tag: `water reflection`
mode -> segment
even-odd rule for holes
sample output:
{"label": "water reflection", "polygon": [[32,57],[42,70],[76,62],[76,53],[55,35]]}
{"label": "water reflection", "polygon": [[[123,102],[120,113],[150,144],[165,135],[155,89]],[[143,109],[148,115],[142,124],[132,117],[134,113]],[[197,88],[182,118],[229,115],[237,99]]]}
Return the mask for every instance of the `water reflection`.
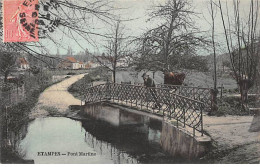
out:
{"label": "water reflection", "polygon": [[[142,124],[134,124],[120,125],[116,126],[102,120],[97,120],[92,118],[86,117],[86,120],[82,121],[75,121],[67,118],[57,117],[53,117],[49,118],[38,118],[29,123],[28,127],[24,127],[23,134],[18,140],[16,150],[23,154],[25,159],[33,159],[35,163],[54,163],[69,164],[73,163],[77,164],[80,163],[84,164],[119,163],[176,163],[176,161],[162,151],[160,144],[161,126],[161,122],[156,120],[144,118],[142,119],[146,121]],[[43,156],[39,155],[39,152],[60,152],[61,156]],[[92,155],[86,156],[79,156],[80,152]],[[78,154],[75,156],[68,155],[68,152]]]}
{"label": "water reflection", "polygon": [[[20,142],[19,147],[19,152],[23,152],[25,155],[24,159],[33,159],[37,163],[69,163],[67,164],[76,163],[114,163],[111,159],[105,157],[99,154],[88,145],[85,141],[85,131],[81,131],[81,124],[80,122],[65,118],[54,118],[39,118],[30,123],[28,127],[28,132],[25,138]],[[39,155],[39,152],[60,152],[60,156],[44,156]],[[96,156],[79,156],[79,152],[90,153],[94,154]],[[68,152],[73,153],[78,153],[77,156],[72,156],[68,155]]]}
{"label": "water reflection", "polygon": [[[76,163],[93,163],[91,164],[100,163],[138,163],[136,159],[125,153],[119,151],[116,147],[109,143],[97,140],[94,136],[89,133],[81,126],[81,122],[72,120],[67,118],[39,118],[31,122],[28,127],[28,132],[26,136],[23,140],[19,142],[17,149],[20,153],[24,154],[24,159],[33,159],[37,163],[69,163],[67,164]],[[60,152],[60,154],[65,154],[67,155],[55,156],[43,156],[39,155],[39,152]],[[80,156],[80,152],[93,154],[88,156]],[[77,153],[77,156],[68,156],[68,152],[73,153]]]}
{"label": "water reflection", "polygon": [[[176,161],[171,157],[163,152],[160,144],[161,126],[161,122],[157,121],[151,120],[145,124],[126,125],[114,126],[107,122],[100,120],[96,120],[90,117],[87,121],[83,121],[82,125],[86,131],[86,140],[93,149],[101,154],[111,155],[110,158],[114,159],[114,163],[176,163]],[[152,128],[154,125],[156,128],[157,129]],[[156,122],[157,123],[156,127],[154,124]],[[134,157],[130,160],[129,157]]]}
{"label": "water reflection", "polygon": [[138,163],[138,161],[134,158],[128,154],[124,152],[117,149],[116,146],[110,143],[98,140],[96,140],[98,139],[89,133],[87,131],[85,134],[85,140],[88,144],[92,148],[98,153],[107,157],[108,157],[114,161],[112,162],[116,164],[125,163],[123,164],[128,163],[126,164],[133,163]]}

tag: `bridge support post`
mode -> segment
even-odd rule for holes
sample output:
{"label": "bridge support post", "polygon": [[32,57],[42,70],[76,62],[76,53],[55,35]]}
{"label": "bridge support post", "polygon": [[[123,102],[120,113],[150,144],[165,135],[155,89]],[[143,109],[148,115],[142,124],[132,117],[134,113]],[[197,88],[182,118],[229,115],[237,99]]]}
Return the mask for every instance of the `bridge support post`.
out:
{"label": "bridge support post", "polygon": [[193,136],[193,134],[192,133],[188,133],[187,131],[180,127],[178,128],[169,122],[163,122],[161,137],[161,143],[163,150],[167,152],[174,157],[179,156],[186,158],[190,160],[199,158],[209,151],[209,148],[211,144],[211,138],[205,135],[203,137],[201,136]]}

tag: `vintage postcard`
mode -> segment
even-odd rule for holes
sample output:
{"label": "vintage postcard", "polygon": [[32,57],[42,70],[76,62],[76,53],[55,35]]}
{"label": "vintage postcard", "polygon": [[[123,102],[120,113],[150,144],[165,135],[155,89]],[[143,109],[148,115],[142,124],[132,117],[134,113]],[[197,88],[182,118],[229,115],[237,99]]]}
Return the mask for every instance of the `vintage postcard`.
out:
{"label": "vintage postcard", "polygon": [[260,164],[260,158],[260,0],[1,0],[1,7],[0,80],[0,164],[6,164]]}

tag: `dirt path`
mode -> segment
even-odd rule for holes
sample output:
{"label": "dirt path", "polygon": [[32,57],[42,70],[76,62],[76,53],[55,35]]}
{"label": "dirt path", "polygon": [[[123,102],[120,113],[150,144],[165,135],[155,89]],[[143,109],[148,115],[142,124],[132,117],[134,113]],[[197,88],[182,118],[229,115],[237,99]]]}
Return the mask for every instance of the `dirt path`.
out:
{"label": "dirt path", "polygon": [[84,77],[85,74],[79,74],[81,75],[76,75],[69,78],[59,83],[53,85],[48,88],[40,95],[39,100],[35,107],[32,111],[30,115],[30,118],[46,117],[48,115],[52,113],[57,113],[64,114],[68,111],[68,107],[71,105],[81,105],[81,100],[77,99],[67,91],[70,85],[71,85],[76,82],[80,79]]}
{"label": "dirt path", "polygon": [[212,138],[216,143],[218,152],[214,153],[212,159],[214,160],[210,163],[260,163],[260,132],[250,132],[249,130],[254,116],[226,116],[224,117],[204,116],[204,129]]}
{"label": "dirt path", "polygon": [[224,117],[204,116],[204,129],[207,131],[214,141],[216,141],[220,147],[227,148],[232,148],[236,146],[250,143],[255,142],[260,142],[260,132],[249,132],[249,129],[251,125],[253,118],[253,116],[226,116]]}

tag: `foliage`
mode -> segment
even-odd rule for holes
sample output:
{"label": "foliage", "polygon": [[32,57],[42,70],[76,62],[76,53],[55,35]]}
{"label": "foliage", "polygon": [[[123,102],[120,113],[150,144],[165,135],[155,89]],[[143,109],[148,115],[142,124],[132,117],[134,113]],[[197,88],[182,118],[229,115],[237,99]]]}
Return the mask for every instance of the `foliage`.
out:
{"label": "foliage", "polygon": [[111,82],[112,81],[111,77],[111,73],[107,73],[105,68],[101,67],[98,68],[94,69],[91,71],[81,79],[75,83],[70,86],[68,90],[70,92],[74,95],[74,96],[82,98],[80,97],[84,96],[82,94],[86,88],[87,90],[88,84],[89,84],[96,81],[101,81],[103,78],[103,81],[107,81]]}
{"label": "foliage", "polygon": [[16,87],[16,85],[12,83],[2,83],[0,86],[0,91],[4,91],[2,92],[8,91],[15,87]]}
{"label": "foliage", "polygon": [[34,66],[33,65],[30,69],[31,72],[35,75],[39,73],[40,71],[40,69],[38,67]]}
{"label": "foliage", "polygon": [[238,115],[240,116],[249,115],[249,110],[246,110],[241,107],[241,102],[240,97],[230,96],[232,97],[223,97],[222,99],[218,99],[218,111],[214,112],[211,112],[210,115],[215,116],[213,115],[217,116],[232,115]]}
{"label": "foliage", "polygon": [[[48,87],[53,84],[52,77],[55,73],[47,71],[48,72],[45,72],[40,75],[25,75],[25,80],[24,78],[25,84],[25,88],[26,98],[21,102],[16,105],[12,105],[12,106],[7,108],[8,110],[13,112],[7,112],[8,123],[4,120],[2,124],[3,128],[2,127],[0,128],[5,129],[6,125],[10,129],[8,130],[16,132],[19,131],[22,126],[29,121],[29,114],[32,108],[34,107],[38,100],[40,93],[46,89]],[[29,163],[21,158],[17,152],[13,152],[12,149],[2,143],[2,153],[1,162],[6,162]],[[2,111],[0,115],[2,118],[3,121],[4,119],[4,110],[5,112],[4,104],[0,103],[0,111]],[[49,109],[50,114],[54,114],[56,110],[52,108]],[[2,137],[3,139],[7,137],[5,133],[3,133]],[[42,82],[41,78],[44,78],[46,82]]]}
{"label": "foliage", "polygon": [[228,60],[224,61],[223,61],[222,65],[225,67],[231,68],[231,64],[230,61],[226,61]]}
{"label": "foliage", "polygon": [[15,53],[11,52],[1,51],[0,54],[0,73],[4,74],[4,81],[7,82],[7,78],[9,74],[12,69],[13,68],[14,68],[16,60],[16,56]]}

